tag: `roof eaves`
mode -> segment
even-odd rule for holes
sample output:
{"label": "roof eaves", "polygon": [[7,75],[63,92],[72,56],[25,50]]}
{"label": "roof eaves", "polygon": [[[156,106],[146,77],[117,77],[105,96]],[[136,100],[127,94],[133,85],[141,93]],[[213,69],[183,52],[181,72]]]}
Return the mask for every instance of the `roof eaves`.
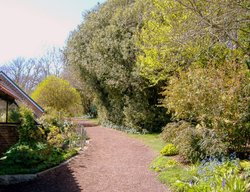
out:
{"label": "roof eaves", "polygon": [[8,82],[12,84],[17,90],[21,92],[21,94],[33,104],[40,110],[40,112],[44,113],[44,109],[38,105],[35,101],[24,92],[17,84],[13,81],[2,71],[0,71],[0,75],[2,75],[6,80],[7,78]]}

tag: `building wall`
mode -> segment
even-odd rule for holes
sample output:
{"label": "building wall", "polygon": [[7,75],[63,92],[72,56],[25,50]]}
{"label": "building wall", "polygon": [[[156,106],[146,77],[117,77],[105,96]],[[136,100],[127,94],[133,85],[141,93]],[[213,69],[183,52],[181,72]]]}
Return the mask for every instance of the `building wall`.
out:
{"label": "building wall", "polygon": [[0,124],[0,156],[10,148],[10,147],[16,143],[17,143],[18,139],[17,125],[9,124]]}

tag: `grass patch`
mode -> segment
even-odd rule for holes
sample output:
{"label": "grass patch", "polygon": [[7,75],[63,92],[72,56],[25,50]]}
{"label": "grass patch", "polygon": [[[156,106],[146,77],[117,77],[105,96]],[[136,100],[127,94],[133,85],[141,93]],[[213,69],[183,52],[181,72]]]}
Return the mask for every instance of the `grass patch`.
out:
{"label": "grass patch", "polygon": [[87,119],[82,119],[96,124],[99,124],[100,123],[98,118],[85,118]]}
{"label": "grass patch", "polygon": [[74,117],[73,119],[75,120],[86,121],[97,124],[98,124],[99,126],[100,122],[98,118],[93,118],[88,116],[85,116],[81,117]]}
{"label": "grass patch", "polygon": [[161,150],[165,145],[165,143],[160,136],[160,134],[131,134],[129,133],[128,135],[133,138],[139,139],[140,140],[144,142],[145,144],[146,145],[153,149],[154,151],[158,152],[162,151]]}
{"label": "grass patch", "polygon": [[193,178],[193,177],[187,169],[181,166],[177,166],[179,165],[167,168],[158,175],[160,181],[165,184],[171,187],[173,187],[175,185],[176,181],[188,182],[192,180]]}
{"label": "grass patch", "polygon": [[183,166],[178,162],[171,157],[162,156],[158,156],[158,157],[154,159],[150,166],[151,169],[159,173],[158,176],[158,177],[160,181],[173,189],[175,188],[174,186],[177,180],[179,181],[186,182],[192,180],[193,176],[194,175],[189,173],[191,173],[189,169]]}
{"label": "grass patch", "polygon": [[155,159],[154,159],[150,166],[151,169],[157,172],[159,172],[163,171],[168,168],[178,166],[176,165],[180,165],[181,164],[172,158],[163,156],[159,156]]}

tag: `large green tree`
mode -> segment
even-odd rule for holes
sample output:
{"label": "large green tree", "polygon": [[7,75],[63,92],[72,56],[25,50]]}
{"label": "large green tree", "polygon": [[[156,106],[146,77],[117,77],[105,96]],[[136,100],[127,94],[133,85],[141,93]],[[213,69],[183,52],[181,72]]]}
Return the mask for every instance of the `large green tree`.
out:
{"label": "large green tree", "polygon": [[81,73],[81,77],[83,82],[88,85],[89,91],[93,93],[94,101],[98,109],[98,114],[102,122],[110,122],[117,125],[124,125],[130,128],[134,128],[138,130],[145,129],[151,131],[159,129],[168,119],[163,108],[157,107],[159,96],[159,87],[156,86],[148,87],[148,81],[139,76],[135,65],[137,49],[135,45],[135,35],[137,31],[142,25],[142,16],[145,9],[146,5],[140,1],[136,2],[132,0],[110,0],[105,3],[97,7],[85,15],[83,23],[70,35],[65,52],[68,64],[73,67]]}

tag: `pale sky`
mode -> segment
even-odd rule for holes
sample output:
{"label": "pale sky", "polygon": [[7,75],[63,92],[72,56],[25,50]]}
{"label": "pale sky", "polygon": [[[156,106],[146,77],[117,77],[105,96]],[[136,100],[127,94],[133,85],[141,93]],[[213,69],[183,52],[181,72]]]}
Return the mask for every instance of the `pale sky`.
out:
{"label": "pale sky", "polygon": [[0,65],[2,65],[17,57],[36,57],[40,56],[49,48],[54,46],[57,47],[62,47],[64,46],[70,32],[76,28],[78,24],[80,24],[82,20],[82,14],[83,12],[92,8],[99,2],[101,3],[106,0],[0,0]]}

